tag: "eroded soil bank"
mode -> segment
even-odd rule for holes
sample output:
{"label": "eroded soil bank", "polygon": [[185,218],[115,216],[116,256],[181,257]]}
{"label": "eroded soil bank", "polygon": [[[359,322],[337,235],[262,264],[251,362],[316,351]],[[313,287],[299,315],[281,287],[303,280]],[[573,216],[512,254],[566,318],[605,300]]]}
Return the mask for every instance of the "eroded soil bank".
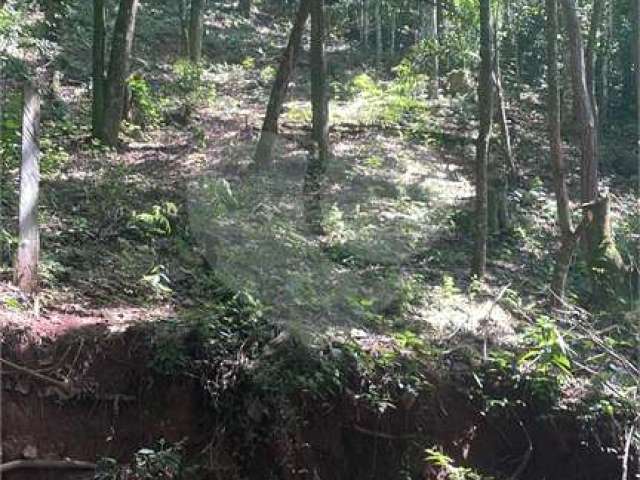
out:
{"label": "eroded soil bank", "polygon": [[[224,374],[207,379],[197,376],[159,374],[153,363],[153,346],[144,329],[131,328],[115,333],[100,327],[92,327],[51,341],[30,339],[21,331],[4,331],[3,358],[31,370],[22,372],[3,364],[2,387],[2,463],[21,458],[86,460],[93,462],[102,457],[112,457],[123,463],[131,460],[133,452],[162,438],[172,443],[184,440],[189,463],[197,464],[203,479],[325,479],[340,480],[367,479],[432,479],[453,478],[442,468],[425,461],[427,448],[440,448],[459,465],[465,465],[495,478],[564,480],[579,479],[620,479],[621,473],[620,433],[613,422],[586,428],[580,419],[567,413],[532,414],[521,418],[481,415],[463,384],[456,385],[436,371],[426,372],[431,386],[417,396],[405,395],[382,413],[354,394],[354,389],[346,386],[339,395],[317,396],[304,389],[289,393],[286,399],[274,391],[272,398],[251,386],[240,371],[218,366]],[[92,478],[92,472],[31,470],[17,469],[4,473],[6,479]],[[229,385],[224,393],[212,399],[210,386],[214,380]],[[67,390],[47,379],[69,379]],[[360,380],[354,376],[348,381],[356,386]]]}

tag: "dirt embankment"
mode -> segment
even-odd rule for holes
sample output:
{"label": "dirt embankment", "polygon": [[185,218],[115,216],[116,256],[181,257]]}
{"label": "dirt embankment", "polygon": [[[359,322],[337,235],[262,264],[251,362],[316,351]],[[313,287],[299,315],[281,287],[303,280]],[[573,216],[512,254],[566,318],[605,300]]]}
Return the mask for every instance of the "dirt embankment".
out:
{"label": "dirt embankment", "polygon": [[[564,480],[601,480],[621,478],[621,455],[610,447],[616,432],[585,432],[577,419],[559,414],[533,418],[491,420],[478,413],[461,389],[434,381],[434,388],[417,398],[407,397],[382,414],[358,402],[347,388],[339,397],[319,400],[302,392],[279,409],[277,404],[260,403],[240,388],[226,398],[233,408],[217,409],[203,389],[203,378],[161,376],[149,368],[150,349],[143,332],[135,328],[119,333],[107,333],[104,328],[93,327],[49,341],[28,342],[23,334],[4,332],[3,358],[30,369],[22,372],[3,364],[2,387],[2,463],[21,458],[48,460],[68,459],[94,461],[101,457],[111,457],[126,463],[134,452],[162,438],[173,443],[184,439],[189,460],[203,466],[204,478],[221,479],[349,480],[360,479],[450,479],[444,470],[425,462],[427,448],[440,447],[459,465],[467,465],[498,478]],[[7,480],[62,478],[92,478],[91,472],[32,470],[15,469],[5,473]],[[67,389],[47,380],[67,378],[71,387]]]}

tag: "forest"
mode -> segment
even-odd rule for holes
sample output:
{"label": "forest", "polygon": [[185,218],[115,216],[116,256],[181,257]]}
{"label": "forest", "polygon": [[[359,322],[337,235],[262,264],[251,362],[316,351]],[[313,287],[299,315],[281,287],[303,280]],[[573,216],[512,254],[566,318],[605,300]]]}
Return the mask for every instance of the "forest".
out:
{"label": "forest", "polygon": [[199,480],[630,480],[640,478],[640,0],[0,0],[0,479]]}

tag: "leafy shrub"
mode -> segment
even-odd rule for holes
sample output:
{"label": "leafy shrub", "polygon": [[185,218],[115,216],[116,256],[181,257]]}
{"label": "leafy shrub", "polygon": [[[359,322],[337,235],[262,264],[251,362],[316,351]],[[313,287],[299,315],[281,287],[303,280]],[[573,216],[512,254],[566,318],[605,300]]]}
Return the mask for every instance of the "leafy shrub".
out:
{"label": "leafy shrub", "polygon": [[183,462],[183,448],[182,443],[172,444],[161,440],[152,448],[142,448],[134,454],[131,464],[124,466],[120,466],[115,459],[106,457],[99,460],[95,476],[95,480],[178,480],[186,477]]}
{"label": "leafy shrub", "polygon": [[213,99],[215,92],[214,88],[204,80],[204,70],[202,66],[182,59],[176,62],[172,67],[174,79],[169,88],[170,93],[175,96],[182,112],[183,119],[185,123],[189,121],[193,113],[198,106]]}
{"label": "leafy shrub", "polygon": [[149,84],[141,75],[134,75],[129,79],[128,84],[131,94],[132,105],[134,108],[134,116],[133,121],[144,128],[156,126],[160,123],[162,117],[157,96],[153,93]]}

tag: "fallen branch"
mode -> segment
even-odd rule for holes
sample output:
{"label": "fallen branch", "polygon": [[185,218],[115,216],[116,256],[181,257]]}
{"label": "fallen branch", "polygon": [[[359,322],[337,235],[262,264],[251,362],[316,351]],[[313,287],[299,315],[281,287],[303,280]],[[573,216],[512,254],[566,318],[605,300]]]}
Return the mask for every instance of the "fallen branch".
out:
{"label": "fallen branch", "polygon": [[395,435],[383,432],[368,429],[364,427],[355,424],[351,427],[356,431],[360,433],[378,438],[382,438],[388,440],[404,441],[414,439],[417,437],[413,434]]}
{"label": "fallen branch", "polygon": [[12,470],[31,469],[62,470],[96,470],[96,464],[84,461],[60,460],[15,460],[6,463],[0,464],[0,473],[8,472]]}
{"label": "fallen branch", "polygon": [[28,368],[14,363],[6,359],[0,358],[0,364],[3,364],[13,369],[45,382],[53,385],[61,389],[66,392],[75,393],[75,388],[71,384],[57,380],[47,376]]}

